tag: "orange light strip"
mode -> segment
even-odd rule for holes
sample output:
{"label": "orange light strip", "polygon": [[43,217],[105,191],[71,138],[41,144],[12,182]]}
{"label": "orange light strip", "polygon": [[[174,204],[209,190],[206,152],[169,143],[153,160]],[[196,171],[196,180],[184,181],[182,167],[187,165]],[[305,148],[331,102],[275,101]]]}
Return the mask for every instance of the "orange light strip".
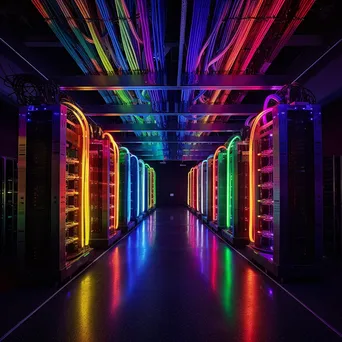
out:
{"label": "orange light strip", "polygon": [[81,207],[81,220],[82,224],[81,235],[81,247],[89,245],[90,231],[90,208],[89,185],[89,173],[90,169],[89,166],[90,144],[90,134],[88,122],[84,114],[77,106],[72,103],[68,102],[62,103],[69,108],[78,120],[82,130],[82,155],[81,159],[82,163],[82,178],[81,187],[82,195],[81,199],[82,203],[80,207]]}
{"label": "orange light strip", "polygon": [[252,124],[249,141],[249,238],[251,242],[255,242],[254,233],[256,204],[255,183],[255,179],[254,175],[256,174],[257,170],[255,166],[255,154],[254,147],[255,149],[254,142],[255,132],[258,124],[261,118],[269,113],[273,111],[273,106],[263,111],[256,116]]}
{"label": "orange light strip", "polygon": [[114,228],[117,229],[119,225],[119,186],[120,176],[119,157],[120,151],[119,153],[119,148],[112,135],[108,133],[104,133],[102,138],[108,138],[113,148],[114,152],[114,170],[115,180],[114,189],[115,209]]}
{"label": "orange light strip", "polygon": [[216,150],[213,159],[213,179],[212,194],[213,204],[212,202],[213,214],[213,221],[217,220],[217,212],[216,207],[217,191],[216,180],[217,176],[216,171],[216,161],[218,154],[221,150],[222,149],[226,150],[226,148],[223,144],[222,146],[219,146]]}

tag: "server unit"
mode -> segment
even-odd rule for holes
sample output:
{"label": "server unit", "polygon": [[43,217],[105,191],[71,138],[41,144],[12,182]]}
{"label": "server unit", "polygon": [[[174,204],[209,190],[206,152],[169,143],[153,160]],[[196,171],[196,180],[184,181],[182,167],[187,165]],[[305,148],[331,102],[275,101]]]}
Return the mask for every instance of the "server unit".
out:
{"label": "server unit", "polygon": [[148,183],[149,189],[148,193],[149,197],[149,210],[151,211],[155,209],[156,202],[155,201],[156,191],[155,186],[156,188],[156,182],[155,171],[153,168],[149,167],[148,170],[148,179],[149,177]]}
{"label": "server unit", "polygon": [[131,161],[130,160],[131,167],[131,184],[132,192],[131,197],[132,195],[131,216],[132,220],[139,221],[141,221],[142,217],[140,215],[140,182],[139,163],[138,158],[134,155],[130,155]]}
{"label": "server unit", "polygon": [[136,225],[132,217],[132,196],[131,173],[131,158],[130,153],[128,149],[124,147],[120,147],[119,159],[120,161],[120,192],[119,196],[120,200],[119,205],[119,226],[124,232],[131,229]]}
{"label": "server unit", "polygon": [[216,149],[213,159],[212,172],[212,193],[208,195],[212,197],[212,220],[209,225],[217,231],[221,228],[224,228],[226,224],[226,214],[227,196],[226,198],[227,176],[226,168],[227,162],[227,155],[225,146],[221,146]]}
{"label": "server unit", "polygon": [[150,172],[149,174],[150,167],[146,162],[145,165],[145,201],[146,213],[150,212]]}
{"label": "server unit", "polygon": [[121,236],[121,232],[118,228],[119,202],[119,150],[117,145],[113,139],[109,134],[105,133],[102,138],[101,136],[96,139],[92,139],[90,145],[90,193],[91,215],[91,226],[90,245],[97,248],[105,248],[111,245]]}
{"label": "server unit", "polygon": [[207,196],[208,198],[207,189],[207,160],[205,160],[201,162],[201,209],[202,219],[205,219],[207,216]]}
{"label": "server unit", "polygon": [[0,254],[4,254],[11,257],[15,256],[16,252],[17,217],[17,162],[14,158],[0,157],[0,233]]}
{"label": "server unit", "polygon": [[249,256],[277,276],[284,277],[311,275],[315,273],[322,257],[323,232],[322,227],[322,159],[321,120],[320,106],[315,105],[301,104],[279,105],[258,115],[252,124],[249,143],[249,169],[250,173],[249,188],[249,236],[251,243],[248,249]]}
{"label": "server unit", "polygon": [[200,163],[196,166],[197,172],[197,185],[196,183],[197,191],[196,214],[199,218],[201,216],[202,212],[201,210],[202,204],[201,205],[202,199],[202,164]]}
{"label": "server unit", "polygon": [[248,236],[248,184],[248,143],[242,142],[240,136],[234,136],[227,142],[227,204],[226,227],[221,231],[224,238],[234,245],[239,246],[243,246],[249,243]]}
{"label": "server unit", "polygon": [[140,198],[139,202],[140,204],[140,208],[139,215],[142,215],[144,218],[146,215],[147,210],[146,199],[146,192],[148,191],[146,187],[146,177],[145,175],[146,171],[145,164],[143,160],[139,159],[139,170],[140,180],[139,185],[140,183]]}
{"label": "server unit", "polygon": [[89,162],[88,158],[89,148],[89,136],[84,116],[79,113],[69,109],[63,105],[54,106],[31,106],[22,108],[20,112],[19,125],[18,190],[18,229],[17,240],[18,254],[22,267],[44,278],[62,279],[69,276],[90,259],[92,250],[89,246],[90,225],[89,214]]}
{"label": "server unit", "polygon": [[207,193],[206,200],[206,214],[203,218],[203,221],[207,223],[211,222],[213,219],[213,167],[213,160],[214,156],[212,155],[207,158],[206,169],[206,195]]}

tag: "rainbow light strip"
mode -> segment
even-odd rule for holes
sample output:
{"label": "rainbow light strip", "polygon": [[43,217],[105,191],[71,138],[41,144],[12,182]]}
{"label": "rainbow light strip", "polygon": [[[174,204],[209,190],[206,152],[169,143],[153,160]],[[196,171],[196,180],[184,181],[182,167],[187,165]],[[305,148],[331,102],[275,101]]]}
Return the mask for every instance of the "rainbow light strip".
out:
{"label": "rainbow light strip", "polygon": [[119,225],[119,187],[120,177],[119,156],[119,148],[112,135],[108,133],[104,133],[102,138],[108,138],[113,149],[114,153],[114,172],[115,178],[114,189],[115,209],[114,228],[117,229]]}
{"label": "rainbow light strip", "polygon": [[217,219],[217,210],[216,206],[217,192],[218,190],[216,186],[216,180],[217,176],[216,167],[216,160],[219,153],[222,149],[226,150],[226,148],[223,144],[222,146],[219,146],[216,150],[213,159],[213,179],[212,177],[213,182],[212,197],[213,201],[212,205],[213,211],[213,221],[216,221]]}
{"label": "rainbow light strip", "polygon": [[255,133],[257,126],[259,122],[264,116],[273,111],[272,106],[257,115],[253,121],[250,133],[249,144],[249,238],[251,242],[255,242],[254,233],[254,226],[256,211],[256,199],[255,184],[255,180],[254,175],[258,173],[255,164],[255,158],[254,143]]}
{"label": "rainbow light strip", "polygon": [[239,136],[235,136],[229,143],[227,149],[227,197],[226,199],[227,203],[226,208],[227,212],[226,219],[226,227],[231,227],[234,225],[231,221],[232,215],[233,217],[234,207],[234,201],[232,198],[233,194],[231,190],[236,185],[233,180],[234,174],[234,157],[232,162],[230,162],[230,155],[233,151],[234,144],[235,144],[242,139]]}

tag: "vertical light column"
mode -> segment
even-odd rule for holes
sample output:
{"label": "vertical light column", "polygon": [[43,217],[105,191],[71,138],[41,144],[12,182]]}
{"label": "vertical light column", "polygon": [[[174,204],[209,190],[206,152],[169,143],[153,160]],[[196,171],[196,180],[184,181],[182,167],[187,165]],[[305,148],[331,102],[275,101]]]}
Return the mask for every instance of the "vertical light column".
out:
{"label": "vertical light column", "polygon": [[216,183],[217,177],[216,162],[218,154],[222,149],[226,149],[227,148],[223,145],[221,146],[219,146],[216,150],[213,159],[213,171],[212,198],[213,204],[212,202],[213,217],[213,221],[216,221],[217,219],[217,204],[216,206],[217,198],[217,191],[218,189]]}

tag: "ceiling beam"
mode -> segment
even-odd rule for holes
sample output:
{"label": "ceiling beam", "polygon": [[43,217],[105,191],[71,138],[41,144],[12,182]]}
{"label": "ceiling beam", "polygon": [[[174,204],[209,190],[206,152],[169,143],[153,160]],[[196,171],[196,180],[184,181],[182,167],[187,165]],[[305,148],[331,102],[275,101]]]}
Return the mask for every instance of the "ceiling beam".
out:
{"label": "ceiling beam", "polygon": [[117,143],[126,144],[144,144],[159,143],[163,143],[167,142],[169,144],[224,144],[228,140],[228,136],[184,136],[182,141],[177,140],[174,138],[168,138],[171,140],[166,140],[159,136],[141,137],[135,136],[129,137],[125,137],[113,134],[114,138]]}
{"label": "ceiling beam", "polygon": [[177,121],[174,125],[169,123],[167,128],[160,127],[156,124],[149,123],[117,124],[105,124],[101,125],[104,131],[109,132],[146,132],[150,131],[157,132],[237,132],[242,129],[243,124],[239,123],[232,122],[208,123],[188,123],[183,127],[179,127]]}
{"label": "ceiling beam", "polygon": [[218,105],[197,104],[188,107],[186,111],[179,112],[175,111],[171,112],[166,111],[164,112],[154,112],[151,105],[144,104],[138,105],[114,105],[109,104],[105,105],[84,105],[82,108],[86,115],[90,117],[119,117],[132,115],[147,116],[152,115],[175,116],[200,115],[205,115],[210,114],[220,116],[247,116],[258,113],[262,110],[262,106],[257,104],[240,104]]}
{"label": "ceiling beam", "polygon": [[[117,75],[111,76],[97,75],[75,76],[59,78],[55,78],[56,82],[60,85],[60,89],[64,91],[75,91],[122,90],[169,90],[173,91],[186,90],[243,90],[247,91],[252,90],[280,90],[291,78],[285,76],[265,75],[197,75],[193,84],[184,84],[179,86],[175,85],[166,85],[161,82],[157,82],[162,76],[158,74],[146,74],[144,75]],[[184,78],[188,78],[186,75]],[[155,82],[150,80],[156,80]]]}
{"label": "ceiling beam", "polygon": [[[169,149],[168,148],[162,149],[155,149],[143,148],[139,146],[140,147],[130,147],[130,151],[136,153],[141,153],[139,152],[146,153],[160,153],[169,151]],[[183,148],[182,150],[186,152],[190,151],[193,152],[211,152],[216,149],[214,148],[216,147],[203,148],[205,147],[198,148],[198,147],[196,148]]]}
{"label": "ceiling beam", "polygon": [[[285,46],[297,47],[298,46],[302,47],[305,46],[320,46],[323,42],[323,37],[319,35],[309,34],[293,34],[287,42]],[[31,39],[31,40],[24,42],[24,46],[32,48],[64,48],[63,44],[59,41],[43,40],[35,40]],[[177,47],[177,42],[173,43],[165,44],[168,49],[172,47]]]}

